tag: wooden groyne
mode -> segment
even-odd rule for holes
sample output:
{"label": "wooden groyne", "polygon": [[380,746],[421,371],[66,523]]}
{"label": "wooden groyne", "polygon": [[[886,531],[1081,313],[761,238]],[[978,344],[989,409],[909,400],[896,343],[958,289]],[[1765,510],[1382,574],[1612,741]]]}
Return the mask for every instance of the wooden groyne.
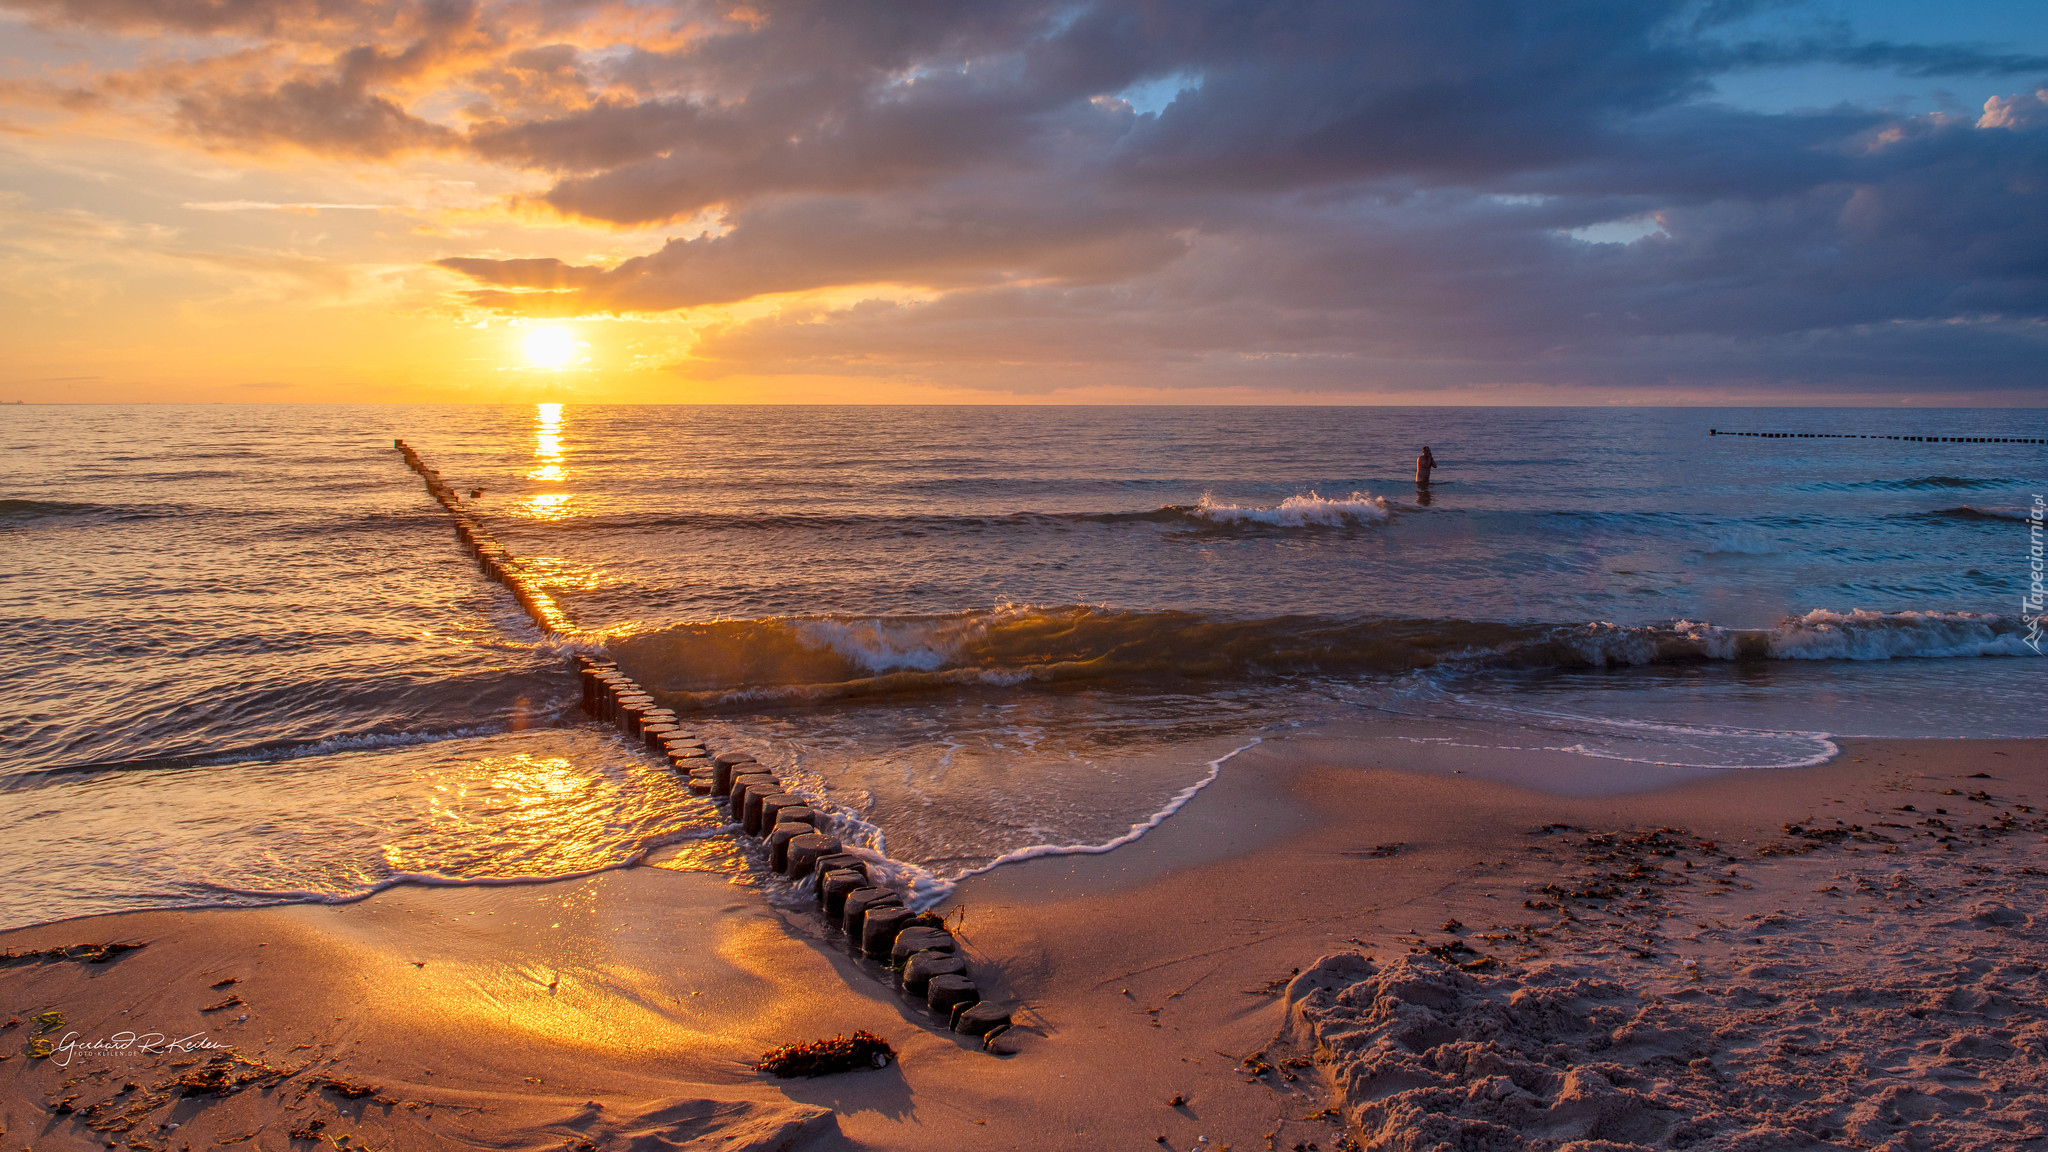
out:
{"label": "wooden groyne", "polygon": [[[957,942],[937,914],[911,912],[900,894],[870,879],[870,863],[818,828],[818,814],[749,753],[714,747],[606,658],[579,653],[572,656],[582,684],[582,708],[590,717],[615,725],[628,740],[642,743],[686,780],[689,792],[722,810],[759,846],[764,868],[811,894],[824,921],[844,936],[853,951],[908,998],[932,1012],[937,1025],[981,1040],[985,1049],[1011,1025],[1010,1009],[982,999]],[[570,632],[569,622],[555,600],[530,579],[520,562],[487,534],[462,505],[458,492],[400,438],[393,445],[455,520],[457,536],[488,577],[506,586],[536,624],[551,636]]]}
{"label": "wooden groyne", "polygon": [[684,724],[609,660],[579,653],[575,658],[582,683],[582,707],[591,717],[611,723],[667,760],[695,796],[705,797],[760,846],[766,870],[809,893],[827,924],[903,994],[932,1013],[938,1025],[989,1044],[1011,1025],[1011,1013],[1005,1006],[983,1000],[955,938],[936,914],[911,912],[899,893],[871,880],[869,860],[845,851],[840,839],[819,830],[819,814],[750,753],[720,749]]}
{"label": "wooden groyne", "polygon": [[2003,437],[1856,434],[1842,433],[1738,431],[1709,429],[1710,436],[1736,436],[1766,438],[1822,438],[1880,440],[1934,443],[2012,444],[2048,444],[2048,439]]}
{"label": "wooden groyne", "polygon": [[394,446],[413,470],[421,476],[427,490],[453,517],[457,536],[488,577],[506,587],[537,626],[550,635],[560,635],[570,631],[569,622],[556,601],[531,578],[522,564],[484,531],[462,504],[458,493],[441,478],[439,471],[426,465],[422,458],[401,439],[394,439]]}

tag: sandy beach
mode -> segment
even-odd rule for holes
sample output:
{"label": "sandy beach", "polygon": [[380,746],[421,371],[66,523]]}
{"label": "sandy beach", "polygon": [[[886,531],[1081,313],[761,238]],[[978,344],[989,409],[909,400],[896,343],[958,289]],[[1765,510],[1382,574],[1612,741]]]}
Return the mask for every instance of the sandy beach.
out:
{"label": "sandy beach", "polygon": [[2048,1152],[2048,0],[1801,0],[817,3],[812,0],[0,0],[0,634],[0,1152],[1810,1152]]}
{"label": "sandy beach", "polygon": [[[817,929],[695,849],[622,871],[544,885],[392,889],[357,904],[106,916],[9,932],[0,945],[16,953],[86,944],[144,943],[118,956],[22,957],[0,968],[0,1146],[15,1148],[430,1148],[1010,1149],[1191,1148],[1959,1148],[2048,1146],[2048,1016],[2042,1012],[2048,741],[1863,741],[1814,769],[1673,773],[1638,791],[1580,772],[1566,791],[1542,762],[1384,741],[1367,731],[1332,730],[1270,741],[1239,757],[1183,811],[1137,842],[1105,855],[1031,859],[964,882],[948,905],[987,994],[1020,1006],[998,1055],[935,1028]],[[901,1059],[881,1070],[778,1082],[748,1067],[768,1047],[865,1028],[887,1037]],[[126,1032],[193,1039],[188,1052],[105,1047]]]}

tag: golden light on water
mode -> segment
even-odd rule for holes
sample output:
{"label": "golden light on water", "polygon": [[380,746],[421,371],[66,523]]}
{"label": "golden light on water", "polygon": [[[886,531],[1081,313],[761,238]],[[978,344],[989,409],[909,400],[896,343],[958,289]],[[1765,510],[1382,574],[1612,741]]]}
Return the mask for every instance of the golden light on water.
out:
{"label": "golden light on water", "polygon": [[[529,480],[550,484],[563,482],[567,477],[563,439],[564,419],[564,405],[560,403],[541,403],[536,405],[535,430],[535,466],[525,475]],[[566,515],[569,494],[535,494],[527,499],[527,513],[541,519],[559,519]]]}
{"label": "golden light on water", "polygon": [[[534,440],[535,463],[525,478],[540,484],[560,484],[567,480],[564,404],[539,402],[536,406]],[[526,560],[532,579],[529,584],[534,610],[541,614],[556,631],[566,631],[570,627],[568,618],[550,591],[564,586],[562,581],[542,578],[544,574],[540,569],[548,561],[531,557]],[[572,494],[563,492],[545,492],[528,495],[521,509],[531,519],[546,521],[564,520],[569,516]]]}
{"label": "golden light on water", "polygon": [[544,482],[559,482],[566,479],[562,434],[564,405],[557,403],[541,403],[536,406],[535,452],[536,466],[526,474],[528,479]]}
{"label": "golden light on water", "polygon": [[467,772],[434,782],[426,818],[443,830],[425,843],[385,845],[385,865],[396,873],[442,873],[488,866],[482,859],[472,859],[468,842],[497,828],[496,836],[512,830],[530,837],[516,866],[550,872],[578,872],[613,851],[601,823],[590,814],[609,802],[611,790],[602,778],[581,769],[568,757],[519,754],[483,758]]}
{"label": "golden light on water", "polygon": [[545,520],[565,520],[568,514],[567,506],[571,496],[565,493],[536,494],[528,498],[526,511],[533,518]]}

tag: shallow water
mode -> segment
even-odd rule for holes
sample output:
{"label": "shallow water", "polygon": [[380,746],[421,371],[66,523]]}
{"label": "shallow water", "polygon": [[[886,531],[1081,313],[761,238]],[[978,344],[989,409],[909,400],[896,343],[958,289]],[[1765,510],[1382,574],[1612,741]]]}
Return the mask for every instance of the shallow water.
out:
{"label": "shallow water", "polygon": [[[2048,735],[2048,697],[2018,609],[2027,580],[2027,509],[2048,484],[2041,446],[1707,437],[1707,427],[1909,434],[2048,436],[2046,412],[1834,410],[22,407],[0,433],[0,599],[16,659],[0,670],[0,817],[30,833],[0,845],[0,908],[9,924],[125,907],[355,896],[400,879],[516,881],[614,866],[657,844],[708,833],[705,818],[647,758],[579,722],[565,650],[604,646],[637,678],[716,731],[799,773],[822,806],[929,886],[1033,845],[1106,844],[1142,824],[1251,738],[1339,720],[1428,718],[1489,746],[1567,749],[1587,758],[1733,768],[1809,763],[1830,753],[1830,735]],[[424,453],[513,552],[537,564],[578,631],[550,641],[465,560],[440,512],[390,449],[397,435]],[[1442,466],[1425,500],[1408,477],[1422,442]],[[448,788],[495,800],[447,808]]]}

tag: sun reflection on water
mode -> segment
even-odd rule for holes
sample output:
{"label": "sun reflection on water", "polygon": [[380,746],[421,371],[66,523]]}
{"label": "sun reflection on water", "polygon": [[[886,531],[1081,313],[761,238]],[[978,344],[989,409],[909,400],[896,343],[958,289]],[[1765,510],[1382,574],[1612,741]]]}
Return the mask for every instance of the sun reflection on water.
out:
{"label": "sun reflection on water", "polygon": [[609,771],[565,749],[563,753],[503,752],[422,767],[418,780],[423,804],[413,820],[397,819],[404,833],[381,844],[383,865],[392,874],[480,878],[573,875],[616,864],[622,856],[647,844],[714,825],[690,812],[670,774],[641,765],[634,757],[614,762]]}
{"label": "sun reflection on water", "polygon": [[528,479],[543,483],[559,483],[567,479],[562,433],[564,404],[559,403],[536,404],[535,449],[536,464],[526,475]]}
{"label": "sun reflection on water", "polygon": [[[471,875],[517,874],[530,869],[547,875],[585,871],[615,854],[620,831],[605,809],[619,800],[620,784],[604,775],[579,768],[569,757],[518,754],[480,758],[470,772],[434,781],[424,817],[435,833],[410,843],[385,845],[386,866],[401,874],[433,873]],[[474,845],[490,843],[490,850],[481,853]]]}
{"label": "sun reflection on water", "polygon": [[565,519],[568,515],[568,503],[571,497],[568,493],[534,494],[526,500],[526,513],[534,518],[545,520],[556,520]]}
{"label": "sun reflection on water", "polygon": [[[531,610],[543,617],[552,631],[569,631],[572,624],[552,593],[566,587],[593,587],[600,582],[594,572],[569,570],[573,567],[558,558],[526,556],[520,563],[528,579],[527,593],[532,599]],[[536,405],[534,437],[535,464],[526,474],[527,480],[548,485],[563,483],[568,475],[564,442],[564,404],[542,403]],[[571,515],[572,493],[555,491],[528,494],[520,509],[530,519],[541,521],[564,521]]]}

